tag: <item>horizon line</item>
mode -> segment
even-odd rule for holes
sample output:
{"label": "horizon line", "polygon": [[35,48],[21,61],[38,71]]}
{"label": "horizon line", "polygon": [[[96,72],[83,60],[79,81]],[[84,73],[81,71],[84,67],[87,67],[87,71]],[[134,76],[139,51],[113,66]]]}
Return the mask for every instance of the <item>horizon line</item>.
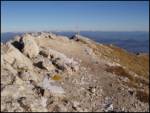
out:
{"label": "horizon line", "polygon": [[15,33],[28,32],[88,32],[86,31],[91,32],[148,32],[150,31],[138,30],[129,30],[131,31],[125,30],[123,31],[122,29],[121,31],[117,30],[119,31],[115,30],[116,31],[110,30],[77,30],[79,31],[75,30],[44,30],[38,31],[34,30],[36,31],[30,30],[32,31],[1,31],[1,33]]}

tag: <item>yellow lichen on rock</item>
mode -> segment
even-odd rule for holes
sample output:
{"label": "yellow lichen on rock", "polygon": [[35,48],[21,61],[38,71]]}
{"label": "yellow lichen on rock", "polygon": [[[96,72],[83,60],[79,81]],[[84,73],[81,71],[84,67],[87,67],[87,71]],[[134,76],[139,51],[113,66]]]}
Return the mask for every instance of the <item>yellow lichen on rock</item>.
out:
{"label": "yellow lichen on rock", "polygon": [[59,75],[57,74],[53,76],[52,79],[53,80],[58,81],[62,79],[63,78]]}

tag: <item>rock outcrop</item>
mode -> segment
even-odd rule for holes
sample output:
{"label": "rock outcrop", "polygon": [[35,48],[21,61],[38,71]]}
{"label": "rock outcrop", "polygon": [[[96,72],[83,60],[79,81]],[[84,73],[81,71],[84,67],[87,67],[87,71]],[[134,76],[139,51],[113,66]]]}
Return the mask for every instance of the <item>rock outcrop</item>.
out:
{"label": "rock outcrop", "polygon": [[22,43],[24,44],[23,53],[29,57],[30,58],[36,57],[39,53],[39,48],[35,41],[34,42],[34,37],[30,36],[32,35],[25,34],[22,39]]}
{"label": "rock outcrop", "polygon": [[149,111],[149,59],[147,55],[142,56],[131,54],[115,46],[109,46],[97,43],[85,37],[79,35],[75,35],[70,40],[68,37],[57,35],[52,33],[44,32],[39,32],[35,33],[27,33],[21,36],[17,36],[12,40],[5,44],[1,43],[1,111],[4,112],[94,112],[117,112],[121,111],[125,112],[132,111]]}
{"label": "rock outcrop", "polygon": [[25,56],[17,49],[10,43],[6,43],[8,44],[2,46],[1,57],[1,62],[3,66],[3,63],[7,63],[11,65],[16,68],[21,69],[27,69],[32,70],[33,66],[31,60],[29,59]]}

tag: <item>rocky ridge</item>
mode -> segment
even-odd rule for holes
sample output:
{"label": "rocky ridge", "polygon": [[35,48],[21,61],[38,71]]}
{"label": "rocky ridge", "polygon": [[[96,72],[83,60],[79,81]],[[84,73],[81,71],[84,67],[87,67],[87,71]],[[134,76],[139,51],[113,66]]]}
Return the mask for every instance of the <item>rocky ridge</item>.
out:
{"label": "rocky ridge", "polygon": [[36,33],[26,33],[21,36],[17,36],[12,40],[3,45],[1,42],[1,111],[10,112],[10,111],[15,112],[25,111],[38,112],[104,112],[116,111],[114,112],[122,111],[126,112],[130,111],[149,111],[149,59],[147,55],[140,57],[124,50],[113,45],[105,45],[97,43],[85,37],[78,35],[76,35],[70,38],[64,36],[60,36],[52,33],[42,32]]}

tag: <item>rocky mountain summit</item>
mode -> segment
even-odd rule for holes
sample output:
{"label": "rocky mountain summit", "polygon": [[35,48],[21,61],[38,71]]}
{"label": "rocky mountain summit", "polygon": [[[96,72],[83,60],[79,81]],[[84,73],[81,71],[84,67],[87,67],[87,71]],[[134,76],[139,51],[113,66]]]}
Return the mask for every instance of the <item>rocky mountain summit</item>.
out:
{"label": "rocky mountain summit", "polygon": [[1,43],[1,111],[10,112],[19,112],[23,111],[28,112],[85,112],[117,112],[121,111],[125,112],[134,111],[144,112],[149,111],[149,55],[135,55],[113,45],[104,45],[93,41],[85,37],[79,35],[75,35],[70,38],[46,32],[39,32],[37,33],[28,33],[16,37],[5,44]]}

